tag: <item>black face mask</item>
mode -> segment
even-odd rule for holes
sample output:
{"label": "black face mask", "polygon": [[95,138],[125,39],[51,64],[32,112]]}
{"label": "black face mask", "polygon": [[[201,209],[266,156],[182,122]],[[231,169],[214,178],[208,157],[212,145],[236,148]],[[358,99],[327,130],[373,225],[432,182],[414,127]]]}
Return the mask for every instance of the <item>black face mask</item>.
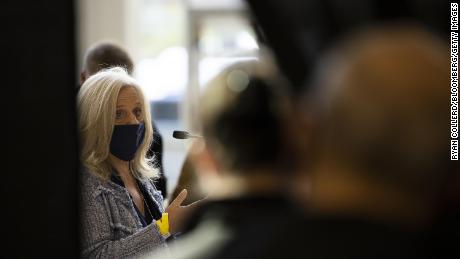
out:
{"label": "black face mask", "polygon": [[116,157],[122,160],[127,161],[131,161],[134,157],[138,149],[144,138],[145,132],[144,122],[139,124],[125,125],[115,125],[110,145],[110,152]]}

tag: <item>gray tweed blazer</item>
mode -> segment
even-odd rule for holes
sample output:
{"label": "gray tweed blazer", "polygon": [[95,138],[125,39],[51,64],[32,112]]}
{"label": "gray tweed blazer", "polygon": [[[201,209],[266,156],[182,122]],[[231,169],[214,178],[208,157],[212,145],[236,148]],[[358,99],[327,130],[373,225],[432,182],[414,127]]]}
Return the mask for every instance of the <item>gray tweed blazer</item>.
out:
{"label": "gray tweed blazer", "polygon": [[[125,188],[116,184],[109,180],[103,181],[85,169],[82,174],[81,205],[81,213],[82,229],[81,234],[82,258],[115,258],[140,257],[158,248],[166,247],[165,240],[154,223],[143,228],[140,220],[136,212],[129,194]],[[164,211],[163,204],[163,200],[160,192],[156,190],[153,184],[150,180],[141,180],[141,183],[153,198],[162,212]]]}

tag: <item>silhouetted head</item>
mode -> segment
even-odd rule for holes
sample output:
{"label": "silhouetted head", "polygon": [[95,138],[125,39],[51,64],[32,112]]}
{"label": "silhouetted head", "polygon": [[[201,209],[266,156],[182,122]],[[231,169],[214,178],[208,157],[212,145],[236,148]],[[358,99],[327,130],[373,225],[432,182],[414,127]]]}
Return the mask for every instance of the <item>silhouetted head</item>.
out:
{"label": "silhouetted head", "polygon": [[284,115],[286,111],[286,95],[282,94],[287,87],[285,81],[278,77],[275,72],[255,61],[236,64],[225,70],[212,81],[205,90],[200,103],[200,112],[203,135],[209,148],[223,171],[240,172],[248,172],[256,170],[269,168],[274,169],[279,166],[286,151],[284,129],[286,125]]}
{"label": "silhouetted head", "polygon": [[316,103],[317,117],[321,119],[319,130],[321,152],[323,157],[373,179],[409,190],[428,191],[435,187],[448,171],[445,166],[449,159],[449,61],[447,44],[421,28],[409,26],[388,26],[374,28],[352,37],[343,44],[337,47],[322,64],[315,84],[316,88],[308,102]]}
{"label": "silhouetted head", "polygon": [[96,73],[101,70],[117,66],[122,67],[128,72],[128,74],[132,75],[134,65],[132,60],[128,53],[122,47],[117,45],[113,43],[98,43],[89,48],[85,55],[82,69],[80,77],[81,83],[82,83],[90,76]]}

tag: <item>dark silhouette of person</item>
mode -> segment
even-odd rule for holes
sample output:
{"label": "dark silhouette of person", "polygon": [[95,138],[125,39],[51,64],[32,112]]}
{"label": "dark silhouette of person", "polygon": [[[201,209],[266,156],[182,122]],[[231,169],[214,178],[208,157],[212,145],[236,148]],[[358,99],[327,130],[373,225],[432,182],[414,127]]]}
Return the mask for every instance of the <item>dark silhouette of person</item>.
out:
{"label": "dark silhouette of person", "polygon": [[295,238],[286,239],[284,246],[300,248],[306,258],[446,258],[436,251],[436,243],[429,237],[438,212],[438,196],[442,193],[451,170],[447,167],[449,155],[449,68],[447,44],[435,35],[421,27],[401,24],[390,24],[370,28],[349,36],[324,56],[318,68],[312,91],[307,93],[305,100],[307,114],[314,118],[312,140],[308,144],[315,155],[305,174],[303,190],[308,189],[303,195],[307,216],[301,221],[292,223],[283,236],[294,234],[289,229],[296,228]]}
{"label": "dark silhouette of person", "polygon": [[270,240],[277,235],[288,221],[297,214],[297,208],[293,206],[286,194],[288,190],[286,186],[291,170],[287,165],[286,161],[291,154],[285,136],[285,114],[289,111],[288,96],[282,91],[288,89],[275,70],[271,70],[266,63],[253,61],[237,63],[224,70],[205,89],[200,101],[200,123],[202,127],[201,138],[196,139],[190,152],[199,185],[206,196],[205,202],[192,215],[187,226],[174,244],[170,246],[172,258],[265,258],[259,256]]}

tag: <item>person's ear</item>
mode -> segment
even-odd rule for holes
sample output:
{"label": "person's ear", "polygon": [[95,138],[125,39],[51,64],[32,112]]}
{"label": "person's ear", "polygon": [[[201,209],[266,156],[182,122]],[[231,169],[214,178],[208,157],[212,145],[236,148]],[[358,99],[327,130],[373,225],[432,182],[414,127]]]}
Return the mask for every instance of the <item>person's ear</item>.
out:
{"label": "person's ear", "polygon": [[84,70],[80,72],[80,85],[81,85],[85,82],[87,78],[86,71],[85,72]]}
{"label": "person's ear", "polygon": [[219,170],[219,166],[217,161],[213,155],[212,151],[209,147],[204,141],[200,140],[195,143],[193,147],[192,156],[194,163],[197,168],[197,172],[200,174],[204,174],[206,175],[213,174],[213,175],[217,174]]}

